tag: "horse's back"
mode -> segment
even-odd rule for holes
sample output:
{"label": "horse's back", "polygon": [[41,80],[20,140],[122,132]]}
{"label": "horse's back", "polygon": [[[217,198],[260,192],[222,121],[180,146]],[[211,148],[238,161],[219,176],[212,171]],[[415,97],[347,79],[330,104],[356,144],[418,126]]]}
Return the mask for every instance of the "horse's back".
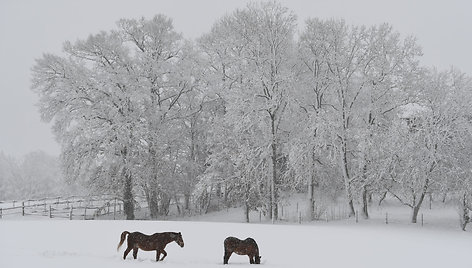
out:
{"label": "horse's back", "polygon": [[140,232],[133,232],[128,235],[128,239],[137,240],[135,239],[142,240],[140,239],[144,238],[149,236]]}
{"label": "horse's back", "polygon": [[235,237],[229,236],[231,237],[227,237],[224,241],[225,244],[230,244],[239,243],[243,240],[241,240]]}
{"label": "horse's back", "polygon": [[227,237],[224,241],[224,245],[225,249],[232,250],[235,248],[239,247],[239,246],[241,243],[243,241],[235,237]]}
{"label": "horse's back", "polygon": [[257,244],[253,238],[246,238],[245,240],[241,240],[235,237],[227,237],[224,241],[224,243],[225,251],[229,251],[234,252],[241,255],[252,254],[258,254],[258,248]]}
{"label": "horse's back", "polygon": [[137,236],[146,236],[146,235],[140,232],[137,231],[135,232],[130,233],[130,235]]}

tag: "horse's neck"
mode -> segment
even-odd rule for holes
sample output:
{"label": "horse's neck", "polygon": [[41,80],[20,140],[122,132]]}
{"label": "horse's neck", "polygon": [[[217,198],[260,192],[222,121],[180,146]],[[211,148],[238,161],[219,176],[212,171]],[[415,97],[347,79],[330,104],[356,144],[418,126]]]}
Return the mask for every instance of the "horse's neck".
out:
{"label": "horse's neck", "polygon": [[[163,241],[165,245],[174,241],[176,241],[176,235],[175,237],[173,233],[169,233],[166,237],[165,235],[165,240]],[[173,237],[175,238],[172,238]]]}

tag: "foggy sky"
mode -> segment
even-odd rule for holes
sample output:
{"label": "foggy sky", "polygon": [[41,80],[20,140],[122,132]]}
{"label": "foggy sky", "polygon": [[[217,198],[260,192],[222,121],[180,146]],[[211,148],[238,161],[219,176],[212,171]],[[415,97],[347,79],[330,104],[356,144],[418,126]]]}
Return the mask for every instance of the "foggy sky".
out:
{"label": "foggy sky", "polygon": [[[35,150],[42,150],[50,154],[59,155],[59,148],[51,133],[51,125],[41,121],[35,104],[38,100],[36,94],[30,90],[31,68],[34,64],[34,59],[40,58],[43,53],[60,54],[63,42],[87,38],[89,34],[95,34],[102,30],[114,29],[116,21],[121,18],[150,18],[156,14],[161,13],[173,19],[175,29],[187,38],[196,38],[210,30],[212,24],[219,18],[237,8],[242,8],[250,1],[246,0],[135,0],[131,1],[117,0],[85,0],[77,1],[55,0],[0,0],[0,151],[18,157]],[[299,31],[303,29],[304,21],[310,17],[345,19],[347,23],[368,26],[385,22],[390,23],[402,36],[411,35],[416,36],[424,54],[422,61],[424,65],[446,69],[453,65],[468,74],[472,74],[472,15],[472,2],[465,0],[436,1],[420,0],[413,1],[405,0],[388,1],[378,0],[285,0],[280,3],[294,11],[298,17]]]}

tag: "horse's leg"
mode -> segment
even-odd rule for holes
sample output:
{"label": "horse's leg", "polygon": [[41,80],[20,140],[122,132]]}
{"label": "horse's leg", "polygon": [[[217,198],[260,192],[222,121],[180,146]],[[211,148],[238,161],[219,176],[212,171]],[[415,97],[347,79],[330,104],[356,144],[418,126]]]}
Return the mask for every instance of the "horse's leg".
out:
{"label": "horse's leg", "polygon": [[250,264],[254,264],[255,263],[254,260],[254,256],[252,255],[248,255]]}
{"label": "horse's leg", "polygon": [[162,261],[163,261],[166,256],[167,256],[167,252],[163,249],[160,251],[163,253],[163,257],[159,260]]}
{"label": "horse's leg", "polygon": [[131,250],[132,248],[131,247],[127,247],[127,248],[124,253],[123,258],[124,259],[126,259],[126,257]]}
{"label": "horse's leg", "polygon": [[160,254],[161,254],[159,249],[156,249],[156,262],[160,261],[159,260]]}
{"label": "horse's leg", "polygon": [[228,264],[228,261],[232,253],[233,252],[227,251],[225,251],[224,256],[224,264]]}
{"label": "horse's leg", "polygon": [[138,247],[134,247],[136,248],[133,248],[133,255],[134,259],[137,259]]}

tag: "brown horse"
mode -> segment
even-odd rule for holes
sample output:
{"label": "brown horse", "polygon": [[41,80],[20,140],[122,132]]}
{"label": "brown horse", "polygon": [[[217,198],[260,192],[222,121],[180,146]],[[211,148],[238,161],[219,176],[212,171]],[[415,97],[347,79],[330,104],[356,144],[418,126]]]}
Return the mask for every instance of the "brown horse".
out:
{"label": "brown horse", "polygon": [[184,242],[181,233],[168,232],[160,233],[155,233],[152,235],[146,235],[139,232],[135,232],[131,233],[125,230],[121,235],[121,239],[118,245],[117,250],[121,247],[128,234],[127,243],[127,248],[124,253],[123,258],[124,260],[129,252],[133,249],[133,256],[135,260],[137,257],[138,249],[146,251],[151,251],[156,250],[156,261],[160,261],[159,260],[160,255],[162,252],[163,256],[160,260],[161,262],[167,256],[167,252],[164,249],[169,242],[175,241],[180,247],[184,248]]}
{"label": "brown horse", "polygon": [[258,246],[254,239],[250,238],[243,240],[233,237],[229,237],[224,240],[224,250],[225,248],[224,257],[224,264],[228,264],[228,260],[233,252],[239,255],[248,255],[250,264],[260,264],[261,256],[259,256],[259,251]]}

